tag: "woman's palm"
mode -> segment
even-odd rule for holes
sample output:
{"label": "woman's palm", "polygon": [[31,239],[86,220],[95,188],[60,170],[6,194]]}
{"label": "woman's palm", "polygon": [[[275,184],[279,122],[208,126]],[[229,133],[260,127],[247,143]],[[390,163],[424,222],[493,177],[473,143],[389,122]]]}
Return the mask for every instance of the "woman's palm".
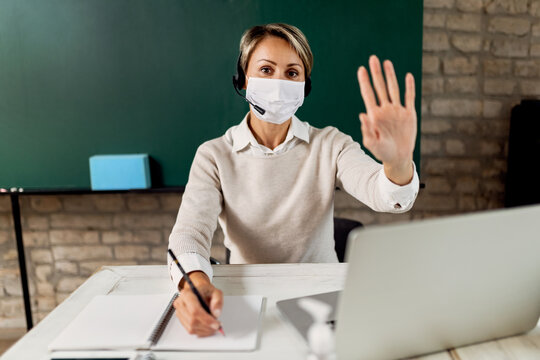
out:
{"label": "woman's palm", "polygon": [[407,74],[406,79],[405,106],[401,105],[398,83],[392,63],[388,60],[384,62],[385,69],[386,83],[384,79],[380,63],[377,57],[373,56],[370,59],[370,69],[378,100],[378,104],[367,71],[363,66],[358,69],[358,78],[362,96],[366,106],[367,113],[361,113],[360,116],[364,146],[373,153],[376,158],[384,163],[393,164],[400,164],[411,160],[417,131],[417,117],[414,105],[415,94],[413,74]]}

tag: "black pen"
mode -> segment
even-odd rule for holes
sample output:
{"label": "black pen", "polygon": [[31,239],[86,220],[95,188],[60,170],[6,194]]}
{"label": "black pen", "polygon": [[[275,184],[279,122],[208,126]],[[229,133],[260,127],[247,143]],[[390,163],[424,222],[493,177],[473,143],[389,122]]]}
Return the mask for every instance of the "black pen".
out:
{"label": "black pen", "polygon": [[[208,306],[191,280],[182,267],[174,254],[171,249],[168,249],[168,252],[172,259],[176,264],[182,273],[185,280],[189,285],[191,289],[196,296],[204,310],[209,314],[213,316]],[[225,334],[221,326],[220,326],[218,330],[224,336],[226,335]]]}

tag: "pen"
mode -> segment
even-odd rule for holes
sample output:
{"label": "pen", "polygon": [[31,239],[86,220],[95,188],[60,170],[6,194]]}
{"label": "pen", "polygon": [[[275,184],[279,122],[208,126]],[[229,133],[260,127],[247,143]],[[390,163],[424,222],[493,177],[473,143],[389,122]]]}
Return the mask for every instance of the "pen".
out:
{"label": "pen", "polygon": [[[171,249],[168,249],[168,252],[172,259],[176,264],[180,270],[183,275],[184,278],[189,285],[191,289],[196,296],[204,310],[209,314],[213,316],[208,306],[191,280],[182,267],[174,254]],[[224,336],[226,335],[225,334],[221,326],[220,326],[218,330]]]}

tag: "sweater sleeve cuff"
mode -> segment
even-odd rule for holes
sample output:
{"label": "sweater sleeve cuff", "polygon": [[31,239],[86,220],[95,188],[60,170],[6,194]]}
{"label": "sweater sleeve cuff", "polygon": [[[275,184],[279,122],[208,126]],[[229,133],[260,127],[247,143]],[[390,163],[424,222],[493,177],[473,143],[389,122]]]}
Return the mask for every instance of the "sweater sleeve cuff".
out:
{"label": "sweater sleeve cuff", "polygon": [[[190,272],[197,271],[201,271],[205,273],[212,283],[213,275],[213,270],[209,261],[199,254],[194,252],[189,252],[187,253],[183,253],[177,256],[178,260],[182,266],[185,272],[189,274]],[[169,272],[173,283],[177,289],[182,278],[182,274],[176,264],[170,258],[168,259],[169,265]]]}
{"label": "sweater sleeve cuff", "polygon": [[413,161],[413,177],[410,183],[402,186],[395,184],[389,180],[384,172],[384,168],[381,168],[381,174],[379,184],[381,193],[385,202],[393,211],[407,210],[412,206],[417,196],[419,189],[419,180],[415,165]]}

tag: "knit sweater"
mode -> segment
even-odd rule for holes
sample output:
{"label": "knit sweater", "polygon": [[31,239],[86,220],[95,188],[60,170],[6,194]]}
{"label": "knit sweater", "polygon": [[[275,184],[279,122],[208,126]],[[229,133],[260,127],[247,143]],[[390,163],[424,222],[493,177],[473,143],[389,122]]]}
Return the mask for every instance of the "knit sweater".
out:
{"label": "knit sweater", "polygon": [[[211,268],[204,263],[208,261],[213,234],[219,221],[224,233],[224,244],[231,252],[230,263],[336,262],[333,233],[334,193],[337,186],[374,210],[395,213],[405,212],[411,208],[417,194],[419,185],[416,170],[410,184],[403,186],[395,185],[387,179],[382,166],[364,153],[358,143],[334,127],[316,128],[293,117],[293,121],[297,121],[308,129],[309,138],[276,155],[257,153],[238,145],[238,134],[249,129],[245,118],[240,125],[230,128],[223,136],[203,143],[198,149],[194,158],[176,222],[169,239],[169,246],[178,256],[196,254],[200,261],[186,261],[184,267],[186,271],[203,270],[211,277]],[[182,276],[169,259],[169,268],[173,281],[176,285]]]}

